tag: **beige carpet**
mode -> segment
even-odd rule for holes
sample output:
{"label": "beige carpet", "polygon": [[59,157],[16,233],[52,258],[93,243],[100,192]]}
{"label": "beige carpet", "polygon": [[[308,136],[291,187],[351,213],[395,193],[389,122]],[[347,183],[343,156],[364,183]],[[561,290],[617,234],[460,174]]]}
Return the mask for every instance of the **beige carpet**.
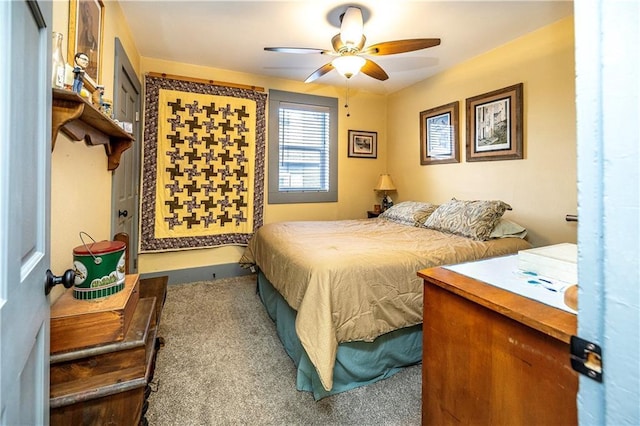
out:
{"label": "beige carpet", "polygon": [[316,402],[310,393],[297,391],[295,387],[296,374],[293,363],[284,350],[276,334],[274,324],[266,313],[256,293],[255,275],[169,286],[166,303],[162,315],[160,334],[165,340],[165,346],[159,350],[154,381],[156,390],[149,398],[149,407],[146,417],[151,425],[377,425],[419,425],[421,418],[421,366],[410,367],[386,380],[326,398]]}

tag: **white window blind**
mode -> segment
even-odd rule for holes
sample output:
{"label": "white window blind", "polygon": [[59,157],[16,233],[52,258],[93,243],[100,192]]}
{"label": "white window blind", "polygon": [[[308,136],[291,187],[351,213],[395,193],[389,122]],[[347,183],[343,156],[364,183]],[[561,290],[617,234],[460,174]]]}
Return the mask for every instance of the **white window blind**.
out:
{"label": "white window blind", "polygon": [[337,202],[338,196],[338,98],[333,98],[271,89],[269,93],[268,158],[268,204],[314,203]]}
{"label": "white window blind", "polygon": [[281,103],[279,110],[279,178],[278,187],[279,191],[308,191],[327,192],[329,188],[330,129],[330,108],[321,106],[304,105],[289,103]]}

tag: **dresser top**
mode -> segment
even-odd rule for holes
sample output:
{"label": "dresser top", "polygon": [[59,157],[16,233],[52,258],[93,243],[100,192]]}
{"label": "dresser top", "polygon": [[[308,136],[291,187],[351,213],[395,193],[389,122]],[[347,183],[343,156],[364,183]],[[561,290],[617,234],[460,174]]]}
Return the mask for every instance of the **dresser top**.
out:
{"label": "dresser top", "polygon": [[559,309],[529,298],[442,267],[435,267],[419,271],[418,276],[424,279],[426,284],[436,285],[448,291],[478,304],[564,342],[569,343],[571,336],[577,333],[577,318],[575,314]]}

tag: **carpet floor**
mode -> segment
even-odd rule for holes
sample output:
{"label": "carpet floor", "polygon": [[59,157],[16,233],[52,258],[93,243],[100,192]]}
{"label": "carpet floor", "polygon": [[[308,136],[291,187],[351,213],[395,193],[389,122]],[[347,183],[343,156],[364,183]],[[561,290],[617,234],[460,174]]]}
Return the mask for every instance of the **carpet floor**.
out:
{"label": "carpet floor", "polygon": [[374,384],[315,401],[310,393],[296,390],[296,374],[294,365],[277,337],[274,324],[268,316],[256,293],[256,276],[247,276],[169,286],[160,326],[159,335],[165,339],[165,345],[159,350],[155,374],[146,417],[150,425],[379,425],[419,425],[421,421],[421,366],[412,366],[389,378]]}

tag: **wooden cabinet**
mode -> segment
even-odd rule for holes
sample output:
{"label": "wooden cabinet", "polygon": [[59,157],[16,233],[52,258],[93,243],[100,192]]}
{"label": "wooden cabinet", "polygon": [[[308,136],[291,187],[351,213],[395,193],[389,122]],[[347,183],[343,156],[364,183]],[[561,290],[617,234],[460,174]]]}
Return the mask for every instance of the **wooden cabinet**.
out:
{"label": "wooden cabinet", "polygon": [[418,274],[424,281],[424,292],[422,422],[429,425],[469,424],[480,425],[577,425],[576,398],[579,378],[570,365],[569,342],[571,335],[576,333],[576,317],[572,314],[456,273],[441,267],[421,270]]}
{"label": "wooden cabinet", "polygon": [[[85,344],[88,340],[75,335],[76,347],[64,335],[64,331],[58,331],[51,339],[65,338],[65,351],[51,353],[50,363],[50,421],[52,425],[89,424],[110,424],[133,425],[144,423],[145,402],[154,373],[156,352],[159,346],[157,331],[167,284],[166,277],[149,280],[139,280],[138,275],[127,275],[124,293],[130,286],[133,290],[127,293],[128,300],[137,299],[133,311],[121,311],[130,318],[121,317],[121,326],[127,325],[122,338],[113,333],[106,334],[101,330],[102,324],[98,318],[105,318],[104,307],[100,308],[102,301],[64,301],[60,306],[56,301],[51,310],[52,322],[57,322],[64,318],[73,317],[86,325],[85,334],[97,333],[116,336],[109,341],[89,346]],[[95,324],[84,321],[83,317],[96,318]],[[102,309],[101,316],[94,315],[97,309]],[[116,297],[118,293],[104,300]]]}
{"label": "wooden cabinet", "polygon": [[76,93],[68,90],[58,89],[53,89],[52,112],[52,151],[54,148],[58,132],[61,131],[74,141],[83,141],[89,145],[103,145],[108,159],[108,170],[114,170],[118,167],[122,153],[133,145],[134,137],[127,133],[113,121]]}

